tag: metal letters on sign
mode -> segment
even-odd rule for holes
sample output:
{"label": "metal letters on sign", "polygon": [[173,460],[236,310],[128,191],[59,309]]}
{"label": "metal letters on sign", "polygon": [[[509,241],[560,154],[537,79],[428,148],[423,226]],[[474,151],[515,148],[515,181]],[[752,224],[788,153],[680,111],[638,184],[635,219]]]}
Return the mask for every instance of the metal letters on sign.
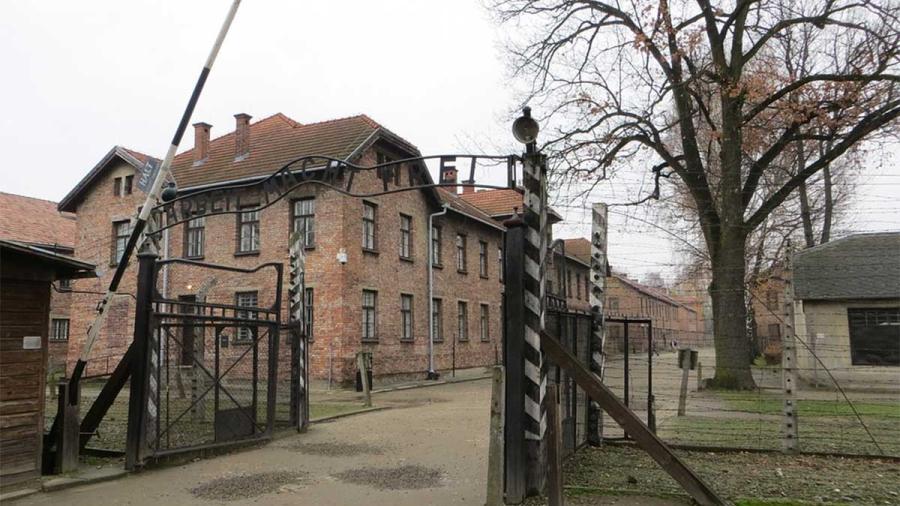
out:
{"label": "metal letters on sign", "polygon": [[145,193],[149,191],[157,175],[159,168],[159,161],[150,157],[141,169],[140,176],[137,182],[137,187]]}
{"label": "metal letters on sign", "polygon": [[[292,191],[306,184],[324,186],[349,196],[362,198],[426,188],[468,186],[490,189],[503,189],[513,187],[515,182],[515,163],[518,157],[511,155],[438,155],[405,159],[372,166],[360,166],[345,161],[323,156],[307,156],[296,159],[265,178],[254,182],[230,185],[191,193],[159,205],[153,209],[167,215],[166,225],[157,229],[157,233],[191,219],[212,215],[229,214],[265,209],[281,199]],[[469,180],[458,183],[446,182],[432,183],[425,161],[438,160],[442,168],[469,166]],[[500,186],[474,183],[475,168],[488,168],[503,166],[507,171],[507,186]],[[372,170],[383,184],[379,192],[361,191],[353,185],[357,174]],[[248,194],[252,195],[252,201],[247,202]]]}

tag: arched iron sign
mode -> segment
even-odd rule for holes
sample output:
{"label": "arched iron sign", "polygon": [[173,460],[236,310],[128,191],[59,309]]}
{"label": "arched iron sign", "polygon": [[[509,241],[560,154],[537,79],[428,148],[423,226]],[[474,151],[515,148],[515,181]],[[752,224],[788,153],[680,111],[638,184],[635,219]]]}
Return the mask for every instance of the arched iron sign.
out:
{"label": "arched iron sign", "polygon": [[[331,157],[315,155],[296,158],[263,179],[246,183],[238,183],[191,192],[155,206],[153,211],[166,216],[165,222],[148,233],[155,234],[195,218],[262,210],[271,206],[298,188],[308,185],[322,186],[350,197],[366,198],[408,191],[442,187],[455,188],[460,186],[487,189],[515,188],[516,179],[516,165],[524,159],[515,155],[466,155],[454,154],[408,158],[370,166],[363,166]],[[469,178],[461,182],[438,181],[433,183],[425,163],[430,160],[438,161],[441,175],[445,169],[467,167],[469,172]],[[495,168],[499,166],[505,167],[506,186],[474,183],[476,170],[482,168]],[[382,183],[381,191],[361,191],[357,182],[359,173],[374,173]],[[240,201],[248,192],[256,195],[252,202]]]}

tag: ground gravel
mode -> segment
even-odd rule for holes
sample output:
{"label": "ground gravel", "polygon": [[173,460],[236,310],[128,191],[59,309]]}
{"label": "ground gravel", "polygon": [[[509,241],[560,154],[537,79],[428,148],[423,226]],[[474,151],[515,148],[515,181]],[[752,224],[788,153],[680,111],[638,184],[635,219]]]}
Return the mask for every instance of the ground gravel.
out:
{"label": "ground gravel", "polygon": [[191,489],[192,496],[202,499],[220,501],[231,501],[247,499],[277,491],[286,485],[301,485],[307,473],[292,471],[274,471],[249,474],[237,474],[214,479]]}
{"label": "ground gravel", "polygon": [[400,467],[386,468],[367,467],[347,470],[333,476],[342,481],[359,485],[365,485],[384,490],[405,490],[435,488],[441,485],[443,472],[437,469],[414,465],[405,465]]}
{"label": "ground gravel", "polygon": [[361,455],[380,455],[384,453],[384,449],[378,446],[362,443],[349,443],[332,441],[328,442],[314,443],[306,443],[301,441],[297,441],[283,448],[305,454],[322,456],[337,457],[343,457]]}

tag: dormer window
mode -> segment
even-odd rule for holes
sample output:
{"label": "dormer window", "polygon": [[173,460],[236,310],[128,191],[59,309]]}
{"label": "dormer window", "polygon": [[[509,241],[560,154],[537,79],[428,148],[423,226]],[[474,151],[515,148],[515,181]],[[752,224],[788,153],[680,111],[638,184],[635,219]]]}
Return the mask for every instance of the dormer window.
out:
{"label": "dormer window", "polygon": [[113,192],[114,196],[118,197],[130,195],[132,194],[133,182],[133,175],[129,175],[122,177],[115,177],[113,187]]}

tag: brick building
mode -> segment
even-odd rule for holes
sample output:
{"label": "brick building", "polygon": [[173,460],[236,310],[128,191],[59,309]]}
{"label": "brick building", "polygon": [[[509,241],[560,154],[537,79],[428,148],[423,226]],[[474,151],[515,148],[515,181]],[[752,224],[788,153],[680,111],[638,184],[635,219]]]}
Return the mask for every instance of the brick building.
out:
{"label": "brick building", "polygon": [[[74,256],[76,221],[74,214],[57,211],[57,202],[0,192],[0,239],[8,240],[34,247],[59,255]],[[71,282],[67,280],[57,280],[52,283],[49,304],[48,334],[49,338],[47,371],[50,375],[62,371],[65,366],[70,330]]]}
{"label": "brick building", "polygon": [[[607,279],[606,304],[605,313],[607,317],[620,318],[651,319],[654,341],[659,350],[671,348],[671,343],[676,342],[678,347],[697,347],[705,344],[702,317],[694,309],[675,300],[661,290],[643,285],[621,274],[612,273]],[[647,328],[633,323],[629,329],[629,337],[634,349],[646,350],[647,338]],[[611,322],[608,327],[608,340],[621,349],[624,333],[623,324]]]}
{"label": "brick building", "polygon": [[[192,220],[168,229],[163,238],[165,255],[247,268],[268,262],[287,263],[289,236],[299,230],[306,251],[306,298],[309,304],[311,376],[316,379],[350,380],[355,372],[354,357],[359,350],[373,351],[375,375],[384,378],[425,374],[428,368],[429,330],[435,333],[434,357],[436,370],[492,365],[500,354],[501,290],[499,254],[504,228],[491,216],[450,190],[427,188],[365,198],[352,198],[319,184],[302,185],[268,208],[257,209],[264,197],[249,190],[239,196],[246,211]],[[289,162],[305,155],[323,155],[365,166],[418,156],[416,147],[364,115],[303,125],[280,113],[251,124],[249,115],[238,113],[234,132],[210,139],[211,124],[196,123],[194,147],[176,156],[172,172],[180,195],[240,182],[259,181]],[[76,248],[80,258],[108,267],[97,281],[79,281],[77,287],[95,291],[107,285],[128,231],[128,221],[146,196],[136,188],[135,172],[148,156],[115,146],[61,202],[59,209],[77,214]],[[261,307],[273,305],[276,296],[271,274],[241,275],[216,274],[214,283],[202,269],[173,265],[161,272],[157,287],[167,298],[189,300],[204,286],[206,301]],[[133,299],[124,295],[116,299],[88,366],[89,373],[100,374],[114,366],[132,338]],[[84,296],[72,301],[78,310],[71,326],[69,365],[74,363],[93,313],[96,297]],[[354,174],[354,192],[373,193],[396,182],[369,171]],[[119,291],[133,294],[137,268],[131,264]],[[428,223],[434,213],[434,252],[429,260]],[[429,301],[428,271],[434,267],[433,312]],[[286,320],[286,285],[281,312]],[[456,181],[454,171],[441,176]],[[429,329],[430,312],[435,323]]]}

